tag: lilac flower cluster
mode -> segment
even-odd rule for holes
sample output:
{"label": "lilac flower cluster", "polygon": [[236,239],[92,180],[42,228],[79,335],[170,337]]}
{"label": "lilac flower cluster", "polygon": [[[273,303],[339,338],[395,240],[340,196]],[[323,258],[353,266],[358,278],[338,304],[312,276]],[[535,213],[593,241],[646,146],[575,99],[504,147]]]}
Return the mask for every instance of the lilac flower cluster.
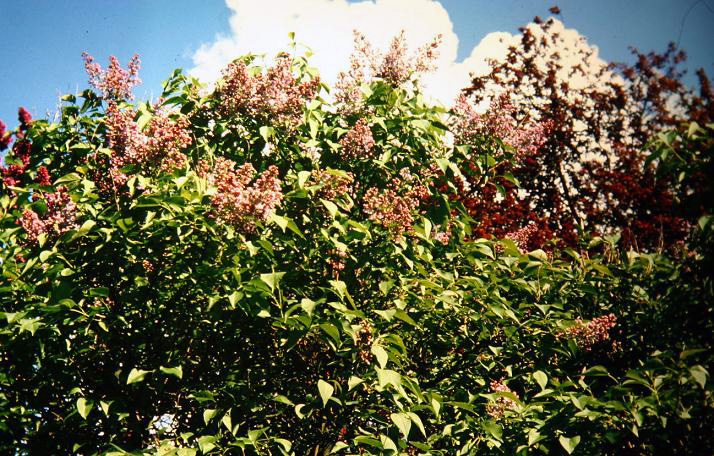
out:
{"label": "lilac flower cluster", "polygon": [[81,54],[85,62],[85,67],[86,71],[89,76],[89,84],[101,92],[103,97],[108,100],[129,100],[133,98],[131,93],[132,87],[141,83],[138,77],[138,73],[140,66],[140,61],[138,55],[134,55],[128,64],[128,70],[123,69],[116,57],[110,55],[110,63],[106,70],[102,70],[100,64],[94,63],[94,58],[85,52]]}
{"label": "lilac flower cluster", "polygon": [[20,129],[24,131],[28,129],[32,119],[31,115],[24,107],[20,107],[18,110],[18,119],[20,123]]}
{"label": "lilac flower cluster", "polygon": [[49,172],[45,166],[40,166],[37,171],[35,179],[35,182],[42,186],[47,186],[51,185],[51,181],[50,177]]}
{"label": "lilac flower cluster", "polygon": [[414,221],[414,214],[418,209],[421,202],[429,197],[429,192],[426,187],[418,183],[405,167],[400,172],[400,178],[395,178],[388,184],[386,189],[382,190],[372,187],[365,192],[363,210],[368,215],[370,220],[385,227],[393,238],[398,240],[402,239],[404,233],[410,232]]}
{"label": "lilac flower cluster", "polygon": [[436,241],[446,246],[449,242],[451,237],[451,227],[448,225],[445,231],[440,231],[436,230],[432,233],[431,238]]}
{"label": "lilac flower cluster", "polygon": [[348,172],[346,176],[339,176],[323,170],[312,170],[310,179],[312,185],[318,186],[315,195],[319,198],[330,200],[349,194],[351,190],[351,186],[354,181],[354,177],[353,174]]}
{"label": "lilac flower cluster", "polygon": [[538,226],[534,224],[530,224],[516,231],[507,233],[505,237],[513,241],[521,252],[527,251],[531,242],[532,238],[538,231]]}
{"label": "lilac flower cluster", "polygon": [[546,140],[547,135],[551,129],[551,124],[547,122],[541,122],[526,124],[517,120],[517,107],[510,101],[510,96],[507,92],[499,95],[493,99],[487,112],[479,115],[464,94],[460,95],[453,109],[455,116],[452,126],[455,137],[454,144],[478,144],[483,136],[490,136],[498,138],[515,149],[517,156],[521,158],[534,154]]}
{"label": "lilac flower cluster", "polygon": [[372,356],[370,350],[373,338],[372,335],[372,328],[368,321],[364,320],[360,320],[360,328],[355,331],[355,341],[356,345],[359,349],[358,356],[366,365],[370,363]]}
{"label": "lilac flower cluster", "polygon": [[596,317],[587,323],[580,319],[576,319],[574,325],[566,329],[563,333],[560,333],[556,336],[574,340],[578,348],[589,352],[594,345],[605,340],[609,339],[609,330],[616,325],[616,317],[612,314]]}
{"label": "lilac flower cluster", "polygon": [[12,134],[6,130],[6,126],[0,119],[0,151],[6,150],[12,140]]}
{"label": "lilac flower cluster", "polygon": [[[486,411],[488,415],[497,420],[503,417],[504,413],[507,409],[514,409],[517,405],[516,401],[510,398],[500,396],[486,406]],[[512,393],[517,397],[519,396],[506,385],[499,381],[490,381],[490,388],[492,392],[505,392]]]}
{"label": "lilac flower cluster", "polygon": [[[30,113],[21,106],[18,110],[19,129],[14,132],[16,140],[12,147],[12,158],[19,160],[20,164],[12,164],[5,166],[0,166],[0,182],[6,187],[18,186],[25,175],[27,168],[30,163],[32,149],[32,145],[30,141],[24,138],[24,133],[29,129],[32,119]],[[0,120],[0,151],[5,150],[12,140],[13,132],[6,132],[6,126]],[[49,175],[45,167],[40,167],[35,181],[43,185],[49,185]]]}
{"label": "lilac flower cluster", "polygon": [[292,61],[289,56],[283,55],[276,60],[275,65],[267,69],[266,74],[260,73],[254,74],[243,61],[235,61],[229,64],[223,71],[223,81],[216,91],[216,96],[219,101],[218,110],[222,116],[234,116],[239,115],[273,122],[293,129],[300,122],[304,106],[316,97],[319,86],[319,79],[315,78],[304,82],[299,81],[294,75],[292,69]]}
{"label": "lilac flower cluster", "polygon": [[412,74],[430,71],[436,67],[434,63],[438,55],[438,48],[441,43],[442,36],[438,35],[429,43],[420,48],[415,55],[408,56],[404,30],[391,40],[387,53],[383,54],[372,49],[371,45],[364,35],[354,30],[354,49],[350,59],[350,69],[346,72],[340,72],[335,85],[336,89],[335,99],[342,114],[353,114],[362,110],[360,87],[362,83],[378,78],[395,87],[400,85],[407,81]]}
{"label": "lilac flower cluster", "polygon": [[328,256],[326,260],[327,263],[334,276],[338,275],[340,271],[344,270],[346,263],[345,261],[348,256],[346,252],[341,251],[337,249],[331,249],[327,251]]}
{"label": "lilac flower cluster", "polygon": [[247,233],[255,232],[255,221],[263,221],[267,219],[281,202],[283,197],[277,167],[271,166],[257,177],[252,184],[256,171],[251,164],[247,163],[242,165],[236,169],[236,163],[229,159],[217,156],[212,167],[207,161],[198,162],[197,173],[208,180],[209,184],[216,187],[216,193],[210,198],[215,211],[214,215],[216,219],[233,226],[242,232]]}
{"label": "lilac flower cluster", "polygon": [[77,207],[66,192],[64,187],[59,187],[56,192],[45,194],[44,198],[47,210],[45,214],[41,216],[28,208],[24,211],[19,221],[27,236],[27,243],[32,244],[37,242],[38,238],[41,234],[45,234],[48,240],[53,239],[70,230],[79,228],[76,222],[76,213]]}
{"label": "lilac flower cluster", "polygon": [[340,139],[339,143],[345,156],[351,159],[368,159],[373,157],[373,149],[375,142],[370,128],[365,119],[360,118],[352,128]]}
{"label": "lilac flower cluster", "polygon": [[187,129],[188,121],[184,116],[174,120],[160,112],[153,116],[143,132],[134,120],[134,112],[130,110],[120,110],[115,103],[110,102],[106,114],[107,136],[114,154],[111,159],[110,173],[115,184],[122,185],[126,178],[118,169],[128,165],[137,165],[149,171],[169,172],[185,165],[186,157],[180,150],[191,144],[191,138]]}

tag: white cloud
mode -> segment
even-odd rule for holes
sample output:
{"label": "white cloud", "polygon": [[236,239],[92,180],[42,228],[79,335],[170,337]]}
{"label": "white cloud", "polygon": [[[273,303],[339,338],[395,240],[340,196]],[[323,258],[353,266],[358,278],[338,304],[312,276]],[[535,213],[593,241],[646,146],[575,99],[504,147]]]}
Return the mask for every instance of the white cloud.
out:
{"label": "white cloud", "polygon": [[456,62],[458,41],[446,9],[436,0],[369,0],[353,3],[341,0],[225,0],[232,13],[230,20],[231,36],[218,36],[213,43],[203,45],[193,55],[194,67],[189,72],[204,82],[214,82],[220,75],[220,70],[229,62],[238,56],[248,53],[265,54],[269,58],[288,47],[288,32],[294,32],[296,41],[309,47],[314,52],[309,62],[319,70],[322,78],[329,84],[334,83],[338,72],[348,67],[348,58],[352,51],[354,28],[364,34],[376,49],[384,49],[392,37],[404,30],[411,49],[415,50],[438,34],[443,34],[438,63],[439,70],[425,78],[426,93],[447,105],[469,81],[469,73],[487,68],[483,57],[496,57],[503,54],[512,35],[505,33],[492,33],[486,36],[463,62]]}
{"label": "white cloud", "polygon": [[[392,38],[404,29],[410,49],[415,50],[438,34],[442,34],[438,70],[422,78],[427,96],[447,106],[451,105],[459,90],[469,85],[471,73],[484,73],[489,69],[486,60],[504,58],[509,46],[518,42],[519,36],[504,32],[494,32],[487,34],[464,61],[457,61],[458,38],[453,29],[453,25],[446,9],[437,0],[367,0],[351,3],[345,0],[225,0],[232,14],[229,20],[231,35],[217,37],[213,42],[202,46],[193,54],[194,67],[189,72],[204,82],[214,82],[220,75],[220,70],[234,58],[248,53],[263,54],[270,60],[279,52],[287,50],[289,32],[294,32],[296,41],[309,47],[314,54],[309,61],[320,73],[323,80],[332,86],[338,72],[348,68],[348,60],[353,44],[353,29],[364,34],[376,49],[385,49]],[[572,54],[572,48],[587,45],[580,34],[556,21],[554,27],[561,35],[564,54]],[[595,49],[594,61],[585,64],[602,64]]]}

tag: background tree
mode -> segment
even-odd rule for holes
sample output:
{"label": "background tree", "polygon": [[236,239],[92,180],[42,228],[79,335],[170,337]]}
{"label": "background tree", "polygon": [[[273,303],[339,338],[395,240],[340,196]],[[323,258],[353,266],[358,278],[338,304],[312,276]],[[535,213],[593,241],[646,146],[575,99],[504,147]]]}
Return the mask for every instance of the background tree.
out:
{"label": "background tree", "polygon": [[[636,64],[608,64],[597,58],[596,51],[580,37],[576,40],[557,19],[538,19],[521,30],[520,42],[510,47],[507,55],[501,61],[494,61],[490,73],[474,78],[473,85],[465,90],[472,107],[485,102],[502,92],[509,93],[515,108],[510,115],[518,122],[547,124],[548,133],[538,151],[527,155],[506,169],[522,184],[518,187],[506,181],[501,181],[502,196],[493,189],[478,189],[471,212],[483,228],[480,233],[501,236],[522,227],[530,221],[537,222],[542,240],[553,234],[574,246],[579,232],[607,234],[619,230],[626,245],[649,250],[671,247],[686,236],[690,225],[703,213],[702,208],[677,200],[673,193],[678,176],[656,176],[646,160],[646,146],[661,132],[681,126],[688,119],[704,124],[711,122],[714,111],[709,81],[703,69],[697,72],[700,88],[698,95],[682,83],[683,72],[678,68],[686,56],[672,45],[662,54],[643,54],[633,49]],[[488,219],[495,205],[501,208],[499,223],[493,225]]]}

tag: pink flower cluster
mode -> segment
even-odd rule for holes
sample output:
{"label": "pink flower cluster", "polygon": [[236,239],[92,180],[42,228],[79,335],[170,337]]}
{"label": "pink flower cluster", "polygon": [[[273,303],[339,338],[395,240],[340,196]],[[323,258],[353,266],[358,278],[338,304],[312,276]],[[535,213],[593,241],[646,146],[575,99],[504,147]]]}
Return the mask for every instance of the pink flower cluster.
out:
{"label": "pink flower cluster", "polygon": [[359,112],[361,108],[361,94],[359,88],[361,84],[375,78],[381,79],[393,86],[398,86],[407,81],[412,74],[430,71],[435,68],[434,62],[438,56],[438,48],[441,43],[441,35],[436,36],[431,42],[420,48],[415,55],[408,56],[405,35],[404,31],[392,39],[387,52],[383,54],[374,50],[364,35],[354,30],[354,50],[350,58],[350,69],[346,72],[340,72],[335,86],[336,90],[335,99],[342,114]]}
{"label": "pink flower cluster", "polygon": [[16,186],[24,173],[24,166],[12,164],[7,166],[0,166],[0,174],[2,177],[2,183],[7,187]]}
{"label": "pink flower cluster", "polygon": [[[27,112],[20,108],[19,114],[22,119],[24,111],[28,115],[24,118],[27,124],[21,125],[21,130],[15,133],[18,139],[12,146],[12,157],[20,162],[20,164],[10,164],[6,166],[0,166],[0,181],[5,187],[16,186],[20,185],[22,179],[30,162],[32,147],[30,140],[23,139],[22,128],[27,128],[31,119]],[[45,167],[40,167],[35,181],[43,185],[49,185],[49,175]],[[8,133],[7,138],[9,142],[11,136]],[[5,125],[0,125],[1,128]]]}
{"label": "pink flower cluster", "polygon": [[12,139],[12,134],[6,130],[6,126],[0,119],[0,151],[7,149]]}
{"label": "pink flower cluster", "polygon": [[342,148],[344,154],[347,158],[354,159],[368,159],[373,157],[373,149],[375,142],[368,123],[361,117],[352,128],[340,139],[339,143]]}
{"label": "pink flower cluster", "polygon": [[32,119],[31,115],[24,107],[20,107],[18,110],[18,119],[20,123],[20,129],[24,131],[28,129],[30,125]]}
{"label": "pink flower cluster", "polygon": [[56,192],[45,194],[44,198],[47,210],[42,217],[32,210],[26,209],[19,220],[20,224],[26,233],[28,243],[33,244],[37,242],[38,238],[41,234],[45,234],[48,239],[53,239],[72,229],[77,229],[76,216],[77,207],[66,192],[64,187],[59,187]]}
{"label": "pink flower cluster", "polygon": [[211,197],[216,219],[235,227],[241,232],[250,233],[255,230],[255,222],[266,220],[282,200],[281,182],[278,178],[278,168],[272,165],[265,171],[251,184],[256,174],[256,170],[248,163],[242,165],[236,169],[236,163],[229,159],[217,156],[212,167],[205,160],[198,163],[197,172],[200,176],[206,178],[210,184],[217,188],[216,193]]}
{"label": "pink flower cluster", "polygon": [[[518,405],[513,399],[506,397],[497,397],[495,400],[486,406],[487,414],[494,419],[501,419],[506,409],[513,409]],[[492,392],[505,392],[512,393],[517,397],[519,396],[506,385],[499,381],[490,381],[490,388]]]}
{"label": "pink flower cluster", "polygon": [[329,267],[333,273],[337,273],[340,271],[344,270],[346,265],[345,261],[348,256],[347,253],[341,251],[336,249],[331,249],[327,251],[328,256],[326,260]]}
{"label": "pink flower cluster", "polygon": [[339,176],[323,170],[313,170],[311,173],[311,183],[316,186],[319,186],[316,192],[316,196],[323,199],[330,200],[349,194],[351,190],[351,186],[354,180],[353,174],[348,172],[346,177],[344,176]]}
{"label": "pink flower cluster", "polygon": [[141,131],[134,119],[134,112],[130,110],[126,111],[119,110],[118,106],[110,101],[106,114],[107,136],[114,154],[111,160],[111,167],[110,172],[116,184],[123,184],[126,178],[118,171],[121,167],[129,165],[137,165],[151,172],[159,171],[164,172],[170,172],[185,165],[186,157],[180,150],[191,144],[191,138],[187,129],[188,121],[184,116],[174,120],[164,113],[160,112],[155,114],[147,124],[145,131]]}
{"label": "pink flower cluster", "polygon": [[455,136],[454,144],[477,144],[481,142],[483,136],[490,136],[498,138],[515,149],[517,157],[522,158],[534,154],[546,140],[547,135],[552,128],[549,122],[538,122],[534,124],[527,124],[517,119],[518,111],[511,101],[509,93],[502,93],[493,99],[487,112],[479,115],[464,94],[460,95],[453,110],[456,116],[451,126]]}
{"label": "pink flower cluster", "polygon": [[576,319],[574,325],[566,329],[563,333],[559,333],[556,337],[563,337],[569,339],[574,340],[578,348],[589,352],[594,345],[605,340],[609,339],[609,329],[613,328],[616,324],[616,318],[613,314],[609,314],[595,318],[587,323],[580,319]]}
{"label": "pink flower cluster", "polygon": [[447,245],[449,243],[451,236],[451,227],[448,225],[445,231],[439,231],[437,230],[433,231],[431,236],[433,240],[437,241],[443,245]]}
{"label": "pink flower cluster", "polygon": [[538,226],[534,224],[530,224],[514,232],[507,233],[505,237],[513,241],[521,252],[527,251],[531,242],[532,238],[538,231]]}
{"label": "pink flower cluster", "polygon": [[370,220],[385,227],[394,238],[398,240],[402,238],[403,234],[410,231],[414,221],[414,214],[418,209],[421,202],[429,197],[429,192],[426,187],[416,182],[414,178],[405,167],[400,172],[400,178],[395,178],[388,184],[386,189],[382,190],[372,187],[365,192],[363,210],[368,215]]}
{"label": "pink flower cluster", "polygon": [[256,118],[265,121],[269,120],[293,129],[301,121],[303,109],[307,103],[315,98],[319,87],[319,79],[315,78],[304,82],[299,81],[293,74],[292,67],[292,60],[289,56],[283,55],[276,60],[275,65],[267,69],[266,74],[260,73],[254,74],[243,61],[235,61],[231,63],[222,71],[223,81],[216,91],[216,96],[219,101],[218,109],[221,115],[229,116],[241,115],[250,118]]}
{"label": "pink flower cluster", "polygon": [[128,70],[123,69],[116,57],[110,55],[110,63],[106,70],[103,71],[100,65],[94,62],[94,58],[85,52],[81,54],[85,62],[85,67],[86,71],[89,76],[89,84],[102,92],[103,99],[112,100],[128,100],[133,98],[131,91],[133,86],[140,84],[138,73],[140,66],[140,61],[138,55],[133,56],[128,65]]}
{"label": "pink flower cluster", "polygon": [[51,181],[49,173],[46,167],[44,166],[40,166],[37,171],[35,182],[42,186],[47,186],[51,185]]}

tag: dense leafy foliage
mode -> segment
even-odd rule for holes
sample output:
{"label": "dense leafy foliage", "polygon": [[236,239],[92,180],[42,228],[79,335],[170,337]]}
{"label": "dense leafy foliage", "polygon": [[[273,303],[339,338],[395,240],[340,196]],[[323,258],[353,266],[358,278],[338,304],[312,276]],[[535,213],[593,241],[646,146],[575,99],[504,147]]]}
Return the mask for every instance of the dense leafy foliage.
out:
{"label": "dense leafy foliage", "polygon": [[[619,248],[617,236],[587,239],[577,248],[530,249],[527,229],[497,240],[474,235],[480,225],[457,197],[467,184],[476,195],[516,180],[500,171],[542,144],[545,130],[536,125],[520,136],[508,119],[498,128],[493,117],[459,117],[424,103],[417,82],[436,46],[428,45],[411,61],[398,38],[385,56],[374,53],[359,36],[352,70],[341,77],[334,104],[324,100],[325,88],[303,58],[283,54],[264,69],[252,55],[229,64],[222,80],[210,93],[177,70],[166,82],[158,104],[128,103],[138,61],[125,72],[115,62],[104,72],[86,56],[94,86],[101,91],[65,96],[59,122],[24,119],[3,169],[0,246],[0,448],[19,454],[454,454],[514,453],[646,454],[679,450],[711,452],[714,397],[708,371],[712,355],[711,219],[703,217],[675,258]],[[652,161],[663,172],[692,176],[709,165],[699,151],[711,149],[712,128],[701,126],[654,143]]]}

